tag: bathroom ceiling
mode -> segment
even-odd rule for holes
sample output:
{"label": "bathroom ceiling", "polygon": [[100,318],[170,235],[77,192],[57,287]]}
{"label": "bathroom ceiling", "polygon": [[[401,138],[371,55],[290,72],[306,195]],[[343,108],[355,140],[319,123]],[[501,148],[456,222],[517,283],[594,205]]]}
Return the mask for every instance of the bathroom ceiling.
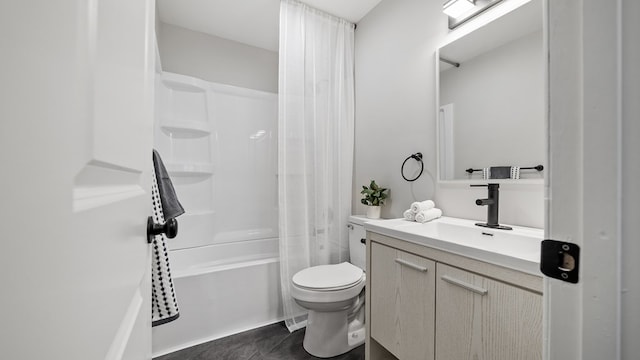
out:
{"label": "bathroom ceiling", "polygon": [[[278,52],[279,0],[157,0],[158,13],[160,21],[166,23],[205,33],[265,49]],[[356,23],[382,0],[299,0],[304,3],[352,22]]]}

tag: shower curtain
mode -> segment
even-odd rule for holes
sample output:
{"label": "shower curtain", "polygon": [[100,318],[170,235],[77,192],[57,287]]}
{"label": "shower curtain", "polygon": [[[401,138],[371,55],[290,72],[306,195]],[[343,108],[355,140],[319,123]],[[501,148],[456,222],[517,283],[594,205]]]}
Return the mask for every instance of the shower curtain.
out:
{"label": "shower curtain", "polygon": [[290,294],[292,276],[300,270],[317,265],[338,263],[349,260],[347,223],[351,210],[351,198],[354,137],[354,24],[290,0],[282,0],[280,11],[279,78],[278,182],[281,277],[285,319],[288,330],[293,331],[306,325],[306,311],[297,305]]}

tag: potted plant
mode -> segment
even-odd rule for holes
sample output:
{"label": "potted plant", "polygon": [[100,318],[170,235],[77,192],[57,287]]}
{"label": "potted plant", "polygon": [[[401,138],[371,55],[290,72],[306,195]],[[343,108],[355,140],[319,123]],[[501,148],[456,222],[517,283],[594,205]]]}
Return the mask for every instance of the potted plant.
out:
{"label": "potted plant", "polygon": [[387,197],[387,194],[385,192],[389,189],[379,187],[373,179],[368,187],[363,185],[363,190],[360,192],[365,196],[361,199],[361,203],[368,206],[367,211],[367,218],[377,219],[380,218],[380,211],[381,207],[384,203],[384,201]]}

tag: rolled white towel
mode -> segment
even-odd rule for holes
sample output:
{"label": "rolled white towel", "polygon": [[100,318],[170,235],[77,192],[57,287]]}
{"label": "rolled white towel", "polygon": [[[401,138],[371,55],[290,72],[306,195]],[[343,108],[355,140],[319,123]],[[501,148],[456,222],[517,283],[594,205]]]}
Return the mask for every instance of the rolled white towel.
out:
{"label": "rolled white towel", "polygon": [[411,211],[415,214],[416,214],[421,211],[425,211],[431,209],[435,207],[435,203],[431,200],[425,200],[427,201],[417,202],[413,202],[411,205]]}
{"label": "rolled white towel", "polygon": [[442,211],[437,208],[433,208],[428,210],[418,212],[415,216],[415,221],[420,223],[424,223],[438,218],[442,216]]}
{"label": "rolled white towel", "polygon": [[409,210],[404,211],[403,215],[406,220],[411,221],[415,221],[415,214],[411,209],[407,209]]}

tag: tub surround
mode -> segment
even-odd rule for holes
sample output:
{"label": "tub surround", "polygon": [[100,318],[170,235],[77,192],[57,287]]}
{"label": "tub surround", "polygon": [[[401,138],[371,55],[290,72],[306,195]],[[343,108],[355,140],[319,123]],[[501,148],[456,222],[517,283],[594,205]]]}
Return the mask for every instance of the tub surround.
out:
{"label": "tub surround", "polygon": [[153,355],[158,356],[170,353],[206,342],[283,320],[281,292],[279,286],[278,238],[273,239],[254,240],[171,251],[172,269],[175,280],[176,295],[179,301],[181,315],[179,320],[152,329]]}
{"label": "tub surround", "polygon": [[247,88],[276,93],[278,88],[278,53],[260,48],[166,23],[160,22],[158,28],[158,44],[163,70],[197,77],[208,81]]}
{"label": "tub surround", "polygon": [[162,154],[186,213],[180,219],[180,234],[168,243],[170,259],[181,316],[178,321],[153,328],[152,351],[155,356],[282,320],[283,316],[279,266],[277,200],[274,192],[262,191],[263,187],[276,189],[276,154],[277,94],[210,82],[184,75],[164,72],[157,76],[155,136],[155,146]]}

